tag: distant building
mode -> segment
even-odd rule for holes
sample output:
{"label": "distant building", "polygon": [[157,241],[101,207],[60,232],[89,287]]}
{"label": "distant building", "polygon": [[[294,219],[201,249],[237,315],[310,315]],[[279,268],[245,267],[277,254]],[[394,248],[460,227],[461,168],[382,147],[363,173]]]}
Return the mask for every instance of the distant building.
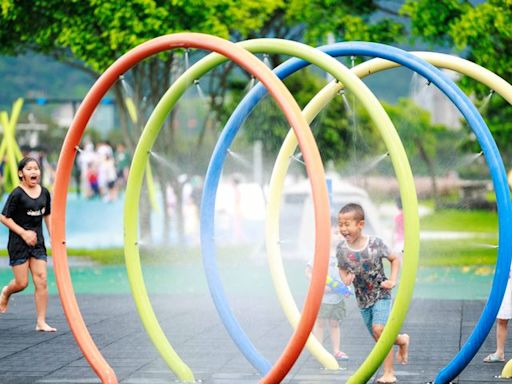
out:
{"label": "distant building", "polygon": [[[93,127],[103,135],[105,135],[114,128],[114,105],[110,104],[105,105],[100,103],[87,126]],[[59,127],[68,128],[72,121],[77,107],[72,103],[67,103],[56,106],[52,113],[52,118]]]}
{"label": "distant building", "polygon": [[[410,98],[420,107],[428,111],[431,115],[432,123],[437,124],[441,124],[449,128],[458,129],[462,126],[461,121],[462,116],[453,103],[433,84],[429,84],[427,80],[416,73],[414,73],[411,82]],[[455,72],[443,69],[442,72],[455,82],[458,79],[459,75]]]}

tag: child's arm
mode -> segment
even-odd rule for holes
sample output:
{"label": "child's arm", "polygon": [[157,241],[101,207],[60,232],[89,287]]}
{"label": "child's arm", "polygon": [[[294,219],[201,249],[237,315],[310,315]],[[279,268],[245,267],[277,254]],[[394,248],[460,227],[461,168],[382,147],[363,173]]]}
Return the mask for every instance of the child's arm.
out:
{"label": "child's arm", "polygon": [[311,280],[312,274],[312,269],[310,265],[308,264],[306,267],[305,274],[308,279]]}
{"label": "child's arm", "polygon": [[400,259],[393,253],[391,253],[388,257],[388,259],[391,265],[391,270],[389,279],[384,281],[381,283],[381,287],[388,289],[391,289],[396,285],[398,274],[400,267]]}
{"label": "child's arm", "polygon": [[37,242],[37,235],[35,231],[31,230],[27,230],[15,223],[13,219],[0,214],[0,222],[9,228],[13,232],[19,236],[25,241],[27,245],[31,246],[35,246]]}
{"label": "child's arm", "polygon": [[343,268],[339,268],[339,272],[341,280],[347,287],[350,286],[355,278],[355,274]]}
{"label": "child's arm", "polygon": [[49,215],[44,216],[44,220],[48,233],[51,239],[50,225],[51,219],[50,220],[51,214],[47,214]]}

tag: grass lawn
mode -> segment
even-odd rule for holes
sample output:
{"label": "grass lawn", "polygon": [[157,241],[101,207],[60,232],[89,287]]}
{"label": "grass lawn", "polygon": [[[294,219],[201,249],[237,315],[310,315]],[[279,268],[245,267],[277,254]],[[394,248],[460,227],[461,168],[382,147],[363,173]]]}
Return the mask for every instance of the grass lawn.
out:
{"label": "grass lawn", "polygon": [[[141,248],[140,253],[141,260],[144,265],[148,265],[162,263],[185,263],[189,261],[197,261],[201,259],[199,247],[181,247],[169,246],[167,247]],[[118,247],[112,248],[90,249],[83,249],[71,248],[67,249],[68,256],[79,257],[85,257],[97,263],[105,265],[125,264],[124,253],[124,248]],[[217,247],[217,255],[219,260],[229,261],[238,259],[242,255],[247,255],[254,251],[252,246],[227,246],[227,247]],[[0,249],[0,257],[8,257],[7,249]],[[51,255],[51,249],[48,249],[48,254]]]}
{"label": "grass lawn", "polygon": [[476,237],[452,240],[422,240],[420,246],[420,266],[454,266],[491,265],[496,263],[497,249],[491,246],[498,244],[498,218],[496,212],[480,210],[465,210],[447,209],[437,211],[420,219],[420,229],[426,231],[475,232]]}
{"label": "grass lawn", "polygon": [[[498,244],[497,237],[498,225],[496,212],[482,211],[469,211],[450,209],[448,210],[439,210],[432,214],[421,218],[420,224],[421,230],[436,231],[475,232],[479,234],[473,238],[468,238],[453,240],[422,240],[420,244],[420,266],[457,266],[492,265],[496,264],[497,249],[491,246]],[[166,263],[170,261],[177,263],[200,259],[200,252],[199,247],[192,248],[170,247],[163,248],[141,249],[141,258],[144,265],[162,262]],[[68,255],[88,258],[98,263],[107,265],[124,264],[124,248],[94,249],[68,249]],[[240,255],[246,255],[252,252],[252,247],[234,246],[218,248],[218,260],[238,260]],[[0,249],[0,256],[6,256],[8,252],[4,249]],[[483,238],[482,234],[489,234]]]}
{"label": "grass lawn", "polygon": [[465,210],[447,209],[445,210],[438,210],[431,214],[420,219],[420,227],[422,230],[437,231],[449,231],[472,232],[497,233],[498,229],[498,218],[497,213],[492,211],[476,210],[467,211]]}
{"label": "grass lawn", "polygon": [[496,263],[497,249],[485,246],[484,244],[497,244],[496,239],[491,239],[484,241],[488,239],[479,239],[475,240],[467,239],[459,240],[425,240],[420,242],[420,257],[419,262],[421,266],[461,266],[484,265],[493,265]]}

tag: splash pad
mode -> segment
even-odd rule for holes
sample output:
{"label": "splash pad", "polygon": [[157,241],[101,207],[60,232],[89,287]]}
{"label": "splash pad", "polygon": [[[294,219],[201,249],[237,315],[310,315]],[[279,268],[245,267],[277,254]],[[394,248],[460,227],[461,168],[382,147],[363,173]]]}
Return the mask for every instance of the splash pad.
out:
{"label": "splash pad", "polygon": [[[125,72],[141,60],[153,54],[172,48],[197,48],[211,50],[232,59],[250,72],[267,87],[282,109],[297,138],[303,154],[314,195],[316,232],[315,259],[312,280],[304,310],[296,331],[282,355],[273,366],[261,359],[256,351],[241,351],[248,359],[252,355],[259,363],[259,370],[264,376],[261,382],[279,382],[284,378],[304,346],[316,319],[325,283],[330,237],[329,209],[325,179],[319,154],[305,118],[291,95],[267,67],[243,48],[213,36],[191,33],[161,36],[141,45],[117,60],[97,81],[82,103],[69,130],[60,155],[56,176],[52,222],[52,245],[57,283],[64,311],[76,340],[89,363],[104,383],[117,383],[115,374],[96,347],[81,316],[74,294],[67,264],[65,233],[65,211],[67,187],[76,151],[86,125],[96,106],[112,85]],[[501,243],[507,241],[511,215],[510,200],[503,164],[490,133],[476,110],[456,87],[422,60],[408,54],[398,63],[421,66],[425,77],[435,79],[437,84],[461,110],[479,139],[493,176],[500,216],[500,243],[496,273],[488,303],[481,318],[478,340],[489,331],[504,293],[510,262],[510,251]],[[125,210],[125,249],[128,272],[135,301],[147,332],[164,359],[181,381],[194,382],[194,377],[190,368],[183,363],[166,338],[158,324],[145,290],[137,247],[137,212],[130,209],[128,205],[136,206],[147,157],[166,110],[156,108],[140,139],[130,174],[130,193]],[[348,382],[366,381],[376,369],[389,350],[404,319],[412,294],[413,279],[405,282],[411,287],[410,292],[399,291],[397,296],[403,307],[394,306],[392,314],[399,314],[395,323],[386,326],[383,336],[363,365]],[[414,276],[416,271],[418,241],[414,238],[415,224],[413,219],[416,197],[403,189],[413,187],[411,175],[406,158],[394,161],[397,176],[402,179],[401,190],[402,200],[410,218],[408,222],[411,226],[405,252],[411,255],[409,263],[404,265],[404,270]],[[216,265],[212,257],[205,265],[212,297],[227,329],[240,329],[223,296],[222,287],[215,274]],[[464,357],[455,364],[450,363],[448,376],[458,374],[481,345],[474,344],[462,350]],[[379,56],[368,47],[351,46],[356,55]],[[349,87],[350,77],[337,63],[332,65],[340,71],[336,78]],[[388,137],[389,143],[399,153],[402,147],[396,132]],[[195,78],[184,79],[180,87],[187,87]],[[218,147],[229,146],[225,137],[219,140]],[[202,226],[201,236],[206,242],[211,241]],[[317,51],[320,60],[329,63],[330,59]],[[233,340],[244,333],[229,331]],[[214,248],[212,244],[203,247],[203,254]],[[283,45],[275,41],[274,47],[266,48],[271,51]],[[369,107],[373,112],[380,108],[376,104]],[[355,88],[365,89],[359,84],[352,80]],[[440,378],[435,381],[441,383],[450,379]],[[397,57],[380,56],[393,61]],[[313,61],[313,52],[307,61]]]}

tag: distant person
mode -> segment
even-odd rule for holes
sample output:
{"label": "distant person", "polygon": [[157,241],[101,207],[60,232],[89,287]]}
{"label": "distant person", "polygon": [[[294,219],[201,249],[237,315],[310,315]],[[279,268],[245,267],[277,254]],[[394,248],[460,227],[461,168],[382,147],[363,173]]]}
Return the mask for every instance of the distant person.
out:
{"label": "distant person", "polygon": [[8,303],[11,295],[25,289],[28,284],[28,274],[30,269],[35,289],[35,302],[37,317],[35,331],[55,332],[56,328],[49,326],[46,322],[46,316],[48,299],[47,278],[47,255],[42,228],[43,218],[49,232],[50,228],[51,199],[49,191],[40,184],[41,173],[39,164],[36,159],[27,157],[21,160],[18,166],[18,177],[22,183],[12,191],[7,200],[0,216],[0,221],[9,228],[9,238],[8,243],[9,263],[12,268],[14,279],[0,291],[0,313],[5,313],[8,308]]}
{"label": "distant person", "polygon": [[[321,304],[315,325],[315,334],[320,343],[323,343],[324,337],[324,329],[328,328],[333,356],[340,361],[345,361],[349,359],[348,355],[340,349],[341,343],[341,339],[340,322],[344,319],[346,314],[345,297],[344,293],[338,293],[328,285],[325,289]],[[329,258],[328,279],[332,281],[338,281],[342,284],[339,280],[339,273],[337,269],[337,260],[334,254]],[[312,264],[310,261],[306,268],[306,275],[311,281],[312,273]]]}
{"label": "distant person", "polygon": [[83,150],[79,151],[78,156],[77,163],[80,168],[81,184],[81,188],[82,193],[86,198],[90,198],[93,193],[90,187],[89,174],[89,169],[91,166],[95,168],[98,161],[98,157],[95,150],[94,145],[92,142],[89,141],[85,143]]}
{"label": "distant person", "polygon": [[118,186],[119,188],[123,188],[126,186],[131,160],[130,154],[128,153],[124,144],[121,143],[116,146],[115,157],[115,161],[117,174]]}
{"label": "distant person", "polygon": [[78,196],[79,198],[81,194],[81,169],[78,161],[80,154],[77,154],[77,157],[76,155],[74,160],[73,175],[72,173],[75,184],[77,197]]}
{"label": "distant person", "polygon": [[93,163],[89,163],[87,167],[86,176],[88,184],[89,195],[88,198],[92,198],[99,197],[101,196],[100,189],[98,181],[98,175],[95,164]]}
{"label": "distant person", "polygon": [[[391,290],[396,284],[400,266],[400,261],[397,255],[391,252],[380,238],[363,234],[365,219],[364,211],[360,205],[351,203],[342,207],[338,215],[338,224],[339,232],[345,238],[337,244],[336,253],[341,280],[347,286],[353,283],[355,288],[355,294],[364,322],[373,338],[377,341],[380,337],[390,314],[391,304]],[[384,373],[376,382],[381,384],[388,383],[396,383],[396,378],[393,366],[393,350],[391,350],[385,359],[383,365]],[[399,334],[394,343],[400,347],[396,355],[399,363],[406,364],[408,360],[409,336],[405,334]],[[382,259],[387,259],[391,265],[390,279],[385,276]]]}
{"label": "distant person", "polygon": [[106,186],[107,190],[103,195],[104,201],[110,202],[116,200],[117,196],[117,184],[116,186],[117,174],[114,159],[111,155],[107,155],[104,161],[103,165],[105,174],[106,182]]}
{"label": "distant person", "polygon": [[392,246],[392,251],[401,259],[403,255],[404,247],[404,219],[401,199],[397,198],[395,202],[397,208],[397,212],[393,220]]}

